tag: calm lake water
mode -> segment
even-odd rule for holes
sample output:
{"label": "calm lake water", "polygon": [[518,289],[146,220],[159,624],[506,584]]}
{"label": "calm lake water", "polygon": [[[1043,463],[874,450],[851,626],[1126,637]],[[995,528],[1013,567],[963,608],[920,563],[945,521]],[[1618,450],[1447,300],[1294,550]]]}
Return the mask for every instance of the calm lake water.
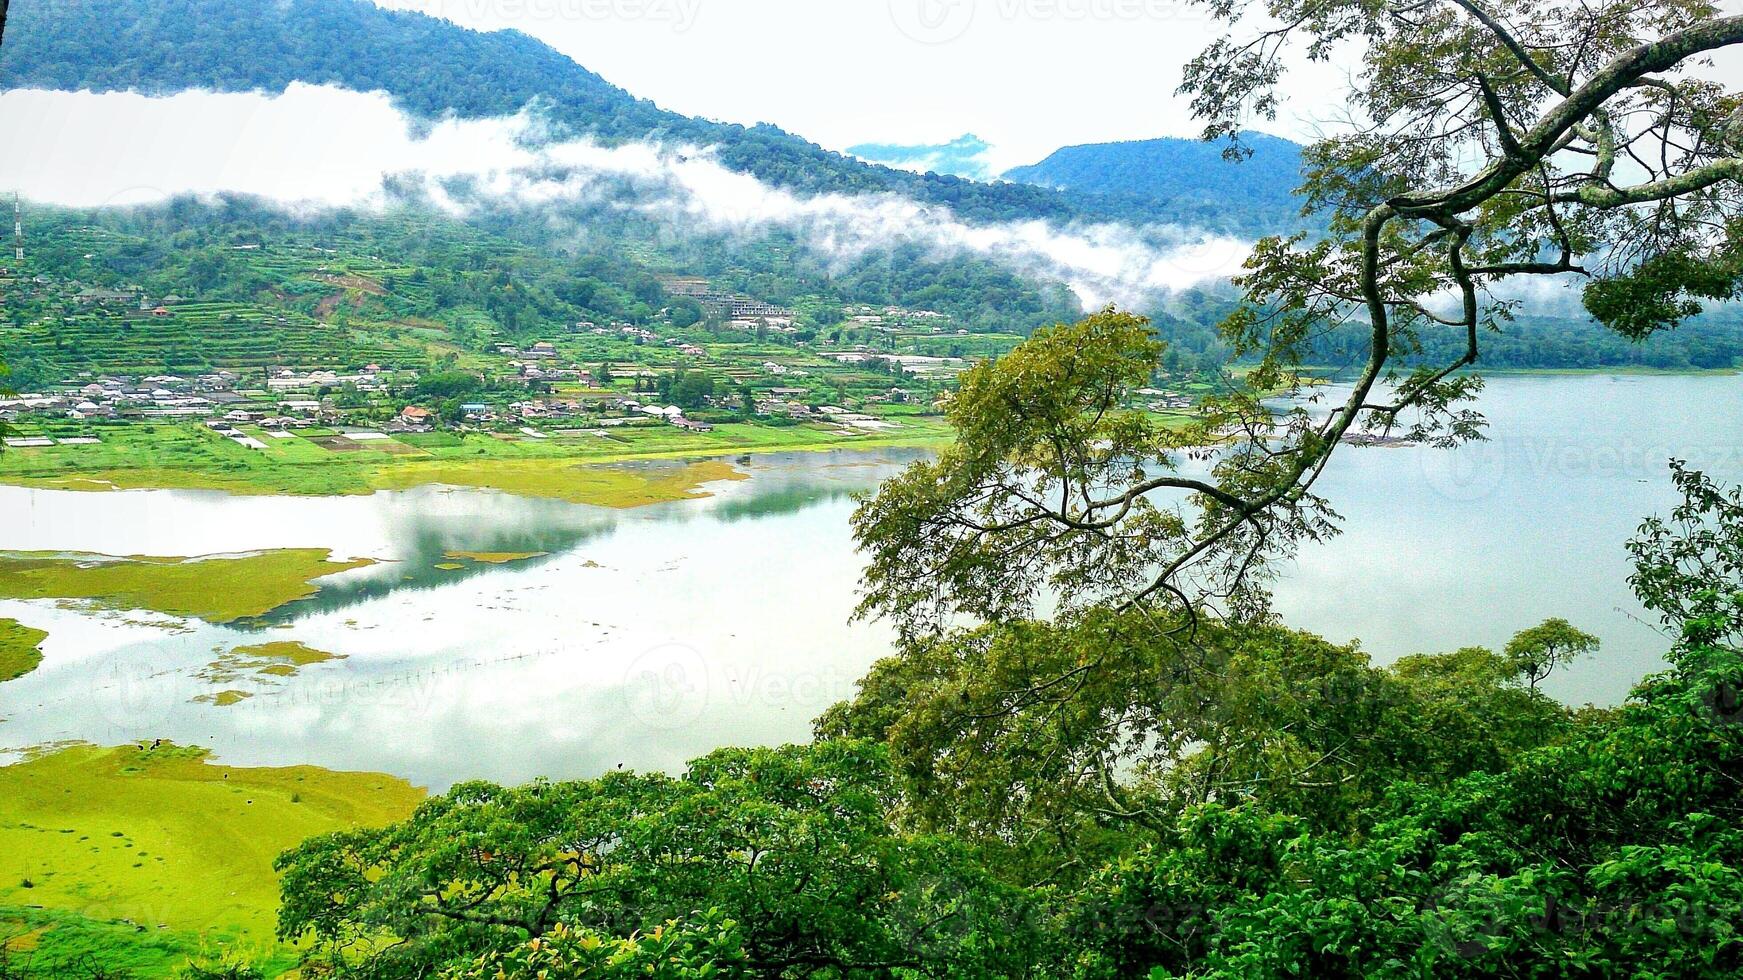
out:
{"label": "calm lake water", "polygon": [[[63,739],[110,743],[157,737],[212,747],[227,764],[296,764],[387,771],[439,789],[468,778],[582,777],[613,768],[672,768],[719,745],[793,741],[890,646],[886,627],[849,621],[859,567],[847,525],[854,493],[870,489],[919,454],[891,451],[752,457],[739,463],[751,480],[717,485],[715,497],[622,511],[438,487],[352,498],[243,498],[172,490],[92,494],[0,488],[0,549],[192,556],[280,547],[319,547],[384,563],[325,580],[320,597],[281,609],[264,628],[242,630],[139,613],[100,612],[50,601],[0,603],[0,613],[49,631],[42,668],[0,688],[0,754]],[[1277,607],[1288,623],[1344,641],[1358,636],[1377,660],[1474,644],[1496,645],[1547,616],[1563,616],[1604,638],[1602,654],[1547,682],[1549,691],[1570,701],[1613,703],[1658,663],[1666,643],[1628,595],[1624,543],[1644,516],[1673,505],[1665,461],[1675,455],[1728,480],[1743,480],[1743,377],[1560,377],[1493,379],[1483,399],[1492,441],[1453,452],[1390,447],[1344,451],[1321,486],[1345,519],[1343,536],[1304,551],[1277,588]],[[226,708],[191,700],[216,689],[199,675],[221,649],[289,639],[345,657],[287,677],[224,684],[256,695]],[[447,551],[548,551],[550,556],[505,566],[437,569]]]}

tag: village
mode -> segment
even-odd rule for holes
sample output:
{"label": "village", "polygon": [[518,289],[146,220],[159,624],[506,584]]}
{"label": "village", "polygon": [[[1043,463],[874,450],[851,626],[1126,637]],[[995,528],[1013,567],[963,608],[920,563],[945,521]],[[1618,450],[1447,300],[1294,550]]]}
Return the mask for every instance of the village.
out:
{"label": "village", "polygon": [[[195,265],[132,281],[98,275],[149,242],[74,222],[37,237],[83,258],[71,271],[26,260],[21,237],[15,261],[0,268],[0,350],[12,372],[0,406],[7,455],[0,468],[35,473],[113,464],[106,442],[138,443],[146,433],[189,430],[266,457],[303,460],[302,449],[401,456],[466,439],[494,454],[518,444],[586,455],[939,438],[943,410],[960,372],[1021,342],[1020,334],[970,330],[942,311],[891,304],[774,304],[699,276],[661,275],[641,289],[649,303],[613,304],[559,321],[526,321],[509,309],[463,301],[467,281],[440,267],[403,264],[362,245],[242,240],[207,249],[207,259],[258,278],[244,295],[205,290]],[[1183,392],[1146,388],[1141,405],[1159,413],[1187,411],[1192,399]],[[547,260],[531,253],[516,254],[530,269]],[[149,465],[150,453],[141,451],[128,465]]]}
{"label": "village", "polygon": [[[81,371],[0,396],[0,421],[7,425],[6,448],[23,450],[101,445],[106,435],[129,425],[181,424],[199,427],[249,450],[266,451],[272,441],[297,437],[370,443],[400,436],[445,432],[540,440],[585,434],[633,439],[637,431],[661,426],[703,435],[728,422],[817,428],[846,438],[899,428],[881,409],[902,405],[906,413],[932,414],[954,375],[969,364],[965,358],[881,355],[868,349],[811,353],[798,344],[745,353],[742,344],[715,345],[664,324],[642,326],[581,320],[553,340],[495,341],[484,351],[445,350],[413,367],[404,357],[350,367],[236,365],[197,373]],[[80,319],[122,324],[111,332],[135,336],[143,324],[171,323],[209,312],[209,304],[192,304],[178,296],[153,297],[137,290],[60,285],[45,278],[31,285],[38,295],[59,292]],[[724,307],[737,317],[756,317],[754,329],[791,330],[793,312],[737,300]]]}

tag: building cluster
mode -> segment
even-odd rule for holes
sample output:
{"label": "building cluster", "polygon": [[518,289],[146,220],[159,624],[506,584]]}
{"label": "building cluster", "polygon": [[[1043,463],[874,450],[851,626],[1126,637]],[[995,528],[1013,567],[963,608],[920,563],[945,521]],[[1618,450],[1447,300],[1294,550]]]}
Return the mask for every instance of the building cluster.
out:
{"label": "building cluster", "polygon": [[793,332],[796,311],[737,294],[715,289],[706,279],[694,277],[667,277],[661,281],[668,294],[694,299],[708,314],[723,321],[734,330],[754,331],[760,327],[780,332]]}
{"label": "building cluster", "polygon": [[1190,396],[1154,388],[1141,388],[1135,393],[1139,398],[1144,400],[1148,408],[1153,411],[1172,411],[1189,410],[1195,408],[1195,403]]}
{"label": "building cluster", "polygon": [[219,413],[223,405],[241,399],[234,392],[237,376],[226,371],[191,378],[163,375],[132,379],[109,376],[78,380],[58,392],[21,394],[0,399],[0,419],[13,422],[28,416],[60,417],[78,420],[152,419],[157,418],[209,418]]}
{"label": "building cluster", "polygon": [[[894,332],[898,330],[917,331],[936,334],[945,332],[951,322],[951,317],[947,314],[930,310],[912,310],[894,306],[878,308],[863,304],[848,307],[843,311],[847,321],[861,327],[884,332]],[[966,334],[966,330],[958,329],[955,333]]]}

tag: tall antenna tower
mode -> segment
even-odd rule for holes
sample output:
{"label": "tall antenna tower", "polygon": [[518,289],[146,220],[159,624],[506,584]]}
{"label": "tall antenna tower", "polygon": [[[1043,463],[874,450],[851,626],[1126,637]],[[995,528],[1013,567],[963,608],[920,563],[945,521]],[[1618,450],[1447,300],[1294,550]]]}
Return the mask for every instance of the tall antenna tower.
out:
{"label": "tall antenna tower", "polygon": [[15,259],[18,271],[22,272],[24,260],[24,241],[21,214],[21,203],[19,194],[15,191],[14,198],[14,229]]}

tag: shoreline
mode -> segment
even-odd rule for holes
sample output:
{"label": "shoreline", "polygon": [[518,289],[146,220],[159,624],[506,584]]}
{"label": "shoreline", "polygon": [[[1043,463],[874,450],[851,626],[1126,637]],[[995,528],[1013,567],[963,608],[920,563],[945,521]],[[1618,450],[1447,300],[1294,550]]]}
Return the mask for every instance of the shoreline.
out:
{"label": "shoreline", "polygon": [[[745,445],[702,445],[691,447],[627,447],[597,454],[459,458],[436,457],[369,464],[349,470],[362,481],[352,486],[304,486],[272,481],[268,472],[252,482],[250,471],[208,466],[146,465],[127,467],[69,467],[48,473],[0,471],[0,486],[87,493],[171,490],[218,493],[228,496],[351,497],[437,486],[501,492],[536,499],[556,499],[584,505],[627,509],[654,504],[714,496],[703,488],[712,483],[748,477],[717,472],[719,466],[731,469],[730,458],[796,453],[816,453],[940,447],[952,441],[939,433],[930,432]],[[548,481],[570,468],[600,476],[614,472],[635,486],[586,487]],[[693,464],[692,479],[661,479],[661,474],[644,475],[625,470],[625,463],[676,462]],[[286,464],[289,473],[305,472],[314,476],[348,467],[346,460]],[[469,470],[484,479],[456,481],[442,478]],[[519,475],[524,479],[489,482],[491,470],[500,475]]]}
{"label": "shoreline", "polygon": [[[339,457],[286,460],[239,457],[258,466],[234,466],[230,460],[211,458],[188,463],[172,458],[129,465],[66,465],[8,472],[4,462],[18,450],[0,457],[0,486],[85,493],[172,490],[219,493],[228,496],[348,497],[437,486],[502,492],[516,496],[622,509],[714,496],[707,484],[742,477],[715,472],[726,459],[787,454],[941,448],[953,440],[934,426],[913,432],[877,432],[850,437],[821,432],[789,443],[771,439],[743,444],[723,444],[569,447],[579,451],[532,455],[439,455],[367,461]],[[1460,372],[1491,378],[1588,378],[1743,377],[1743,368],[1705,369],[1638,368],[1498,368]],[[692,463],[697,473],[687,474],[638,474],[624,465],[647,462]],[[592,481],[562,479],[562,472],[573,469],[592,477]],[[1320,374],[1323,383],[1337,383],[1342,370]]]}
{"label": "shoreline", "polygon": [[[1719,368],[1675,368],[1631,367],[1558,368],[1480,367],[1459,370],[1456,374],[1463,376],[1476,375],[1488,377],[1634,377],[1711,377],[1743,375],[1743,367]],[[1311,365],[1302,370],[1323,372],[1328,380],[1335,382],[1342,376],[1356,373],[1356,368],[1333,368],[1321,365]]]}

